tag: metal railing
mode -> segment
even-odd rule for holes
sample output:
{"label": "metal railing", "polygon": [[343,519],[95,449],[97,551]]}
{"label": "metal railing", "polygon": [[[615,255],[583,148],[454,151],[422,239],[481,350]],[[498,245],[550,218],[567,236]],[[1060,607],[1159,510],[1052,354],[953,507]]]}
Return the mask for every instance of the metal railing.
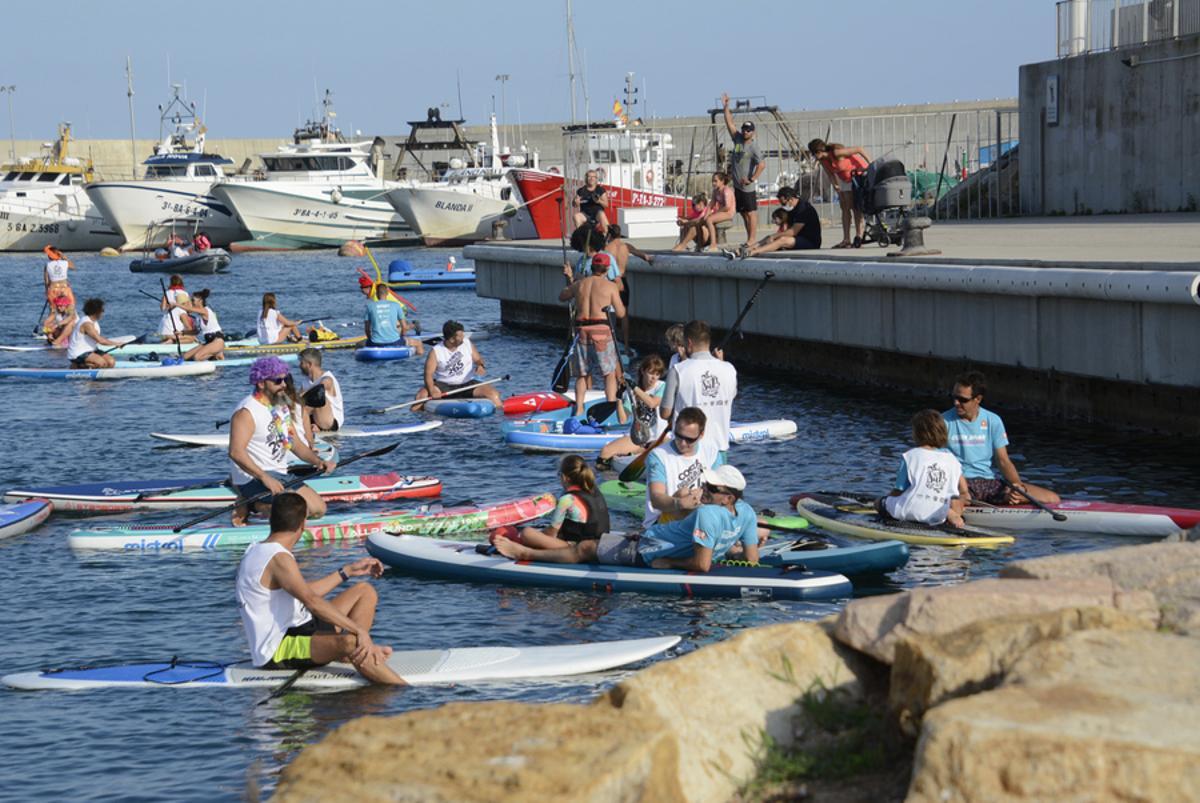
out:
{"label": "metal railing", "polygon": [[[814,204],[825,221],[836,223],[841,221],[840,198],[827,173],[807,155],[807,143],[813,139],[863,148],[871,159],[886,157],[902,161],[913,183],[913,200],[935,218],[957,219],[1021,215],[1016,159],[1019,136],[1019,114],[1015,101],[992,108],[951,111],[820,117],[778,117],[765,113],[735,115],[735,125],[752,119],[756,126],[756,141],[768,165],[759,180],[759,198],[772,196],[781,185],[792,185]],[[719,114],[713,124],[673,123],[668,120],[653,121],[653,130],[671,134],[673,147],[666,169],[666,192],[683,195],[710,191],[711,173],[723,166],[732,141]]]}
{"label": "metal railing", "polygon": [[1162,41],[1200,33],[1200,0],[1061,0],[1057,5],[1057,55],[1062,58]]}

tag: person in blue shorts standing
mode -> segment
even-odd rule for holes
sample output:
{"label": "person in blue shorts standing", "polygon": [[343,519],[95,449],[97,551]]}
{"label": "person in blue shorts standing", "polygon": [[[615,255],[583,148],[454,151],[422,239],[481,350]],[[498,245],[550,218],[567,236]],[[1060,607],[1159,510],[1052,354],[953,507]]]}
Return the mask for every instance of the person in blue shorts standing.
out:
{"label": "person in blue shorts standing", "polygon": [[997,414],[980,406],[986,391],[986,379],[981,372],[967,372],[956,378],[950,397],[954,407],[942,414],[948,429],[948,448],[961,462],[972,500],[996,505],[1027,503],[1020,490],[1046,505],[1058,504],[1062,499],[1051,490],[1023,482],[1007,452],[1008,440],[1004,423]]}

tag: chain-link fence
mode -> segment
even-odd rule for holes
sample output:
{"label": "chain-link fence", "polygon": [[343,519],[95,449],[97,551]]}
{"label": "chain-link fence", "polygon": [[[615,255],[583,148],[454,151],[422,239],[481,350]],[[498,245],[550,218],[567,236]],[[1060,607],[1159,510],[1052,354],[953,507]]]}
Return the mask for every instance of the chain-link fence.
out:
{"label": "chain-link fence", "polygon": [[1200,0],[1063,0],[1057,3],[1057,54],[1061,58],[1166,40],[1200,33]]}

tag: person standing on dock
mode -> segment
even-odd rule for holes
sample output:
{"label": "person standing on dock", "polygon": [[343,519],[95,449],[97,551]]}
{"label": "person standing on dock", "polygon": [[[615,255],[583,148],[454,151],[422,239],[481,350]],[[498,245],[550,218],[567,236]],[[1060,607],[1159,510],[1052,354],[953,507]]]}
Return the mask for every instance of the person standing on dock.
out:
{"label": "person standing on dock", "polygon": [[687,323],[684,328],[687,358],[668,370],[660,413],[662,419],[669,420],[683,408],[696,407],[703,411],[708,420],[703,435],[723,455],[728,449],[732,404],[738,392],[736,367],[723,359],[723,353],[713,354],[711,350],[711,330],[706,321],[694,320]]}
{"label": "person standing on dock", "polygon": [[[961,462],[972,500],[994,505],[1019,504],[1026,502],[1020,491],[1047,505],[1058,504],[1062,499],[1051,490],[1023,482],[1007,452],[1008,439],[1003,421],[997,414],[980,406],[986,391],[986,380],[982,373],[972,370],[957,377],[950,395],[953,407],[942,414],[948,428],[948,448]],[[1002,479],[997,478],[997,469]]]}
{"label": "person standing on dock", "polygon": [[729,105],[730,97],[725,92],[722,96],[724,120],[733,142],[733,147],[729,154],[729,172],[732,177],[737,212],[742,217],[747,233],[746,243],[756,243],[757,221],[757,207],[756,184],[765,167],[762,155],[755,142],[756,128],[753,121],[746,120],[739,130],[736,126]]}
{"label": "person standing on dock", "polygon": [[387,663],[392,648],[374,643],[370,636],[379,597],[368,583],[358,583],[330,600],[324,597],[353,576],[381,577],[384,568],[378,559],[366,557],[346,565],[320,579],[309,581],[303,576],[292,553],[306,526],[307,502],[299,493],[284,493],[277,496],[270,509],[270,534],[266,540],[249,546],[239,563],[235,588],[241,618],[255,667],[262,669],[307,669],[343,660],[351,662],[360,674],[374,683],[400,685],[405,683]]}

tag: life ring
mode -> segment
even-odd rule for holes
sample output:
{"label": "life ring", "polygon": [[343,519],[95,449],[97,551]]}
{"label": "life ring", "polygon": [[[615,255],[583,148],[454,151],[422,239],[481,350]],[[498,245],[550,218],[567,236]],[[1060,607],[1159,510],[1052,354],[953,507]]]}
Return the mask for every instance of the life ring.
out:
{"label": "life ring", "polygon": [[600,167],[596,169],[598,180],[602,182],[606,180],[606,171],[604,167]]}
{"label": "life ring", "polygon": [[652,168],[646,170],[645,178],[648,185],[653,185],[655,175]]}

